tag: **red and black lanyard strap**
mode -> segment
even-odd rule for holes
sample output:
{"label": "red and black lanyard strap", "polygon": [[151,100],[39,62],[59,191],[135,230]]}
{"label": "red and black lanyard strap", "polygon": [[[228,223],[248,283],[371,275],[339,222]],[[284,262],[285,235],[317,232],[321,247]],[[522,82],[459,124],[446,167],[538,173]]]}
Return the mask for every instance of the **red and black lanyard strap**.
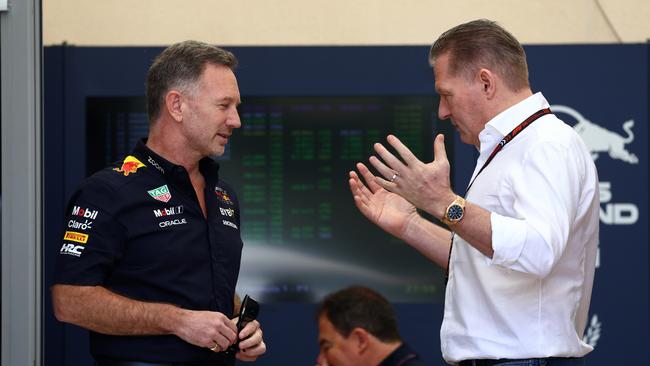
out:
{"label": "red and black lanyard strap", "polygon": [[[499,142],[474,178],[468,186],[465,193],[465,197],[476,180],[481,173],[491,162],[500,151],[521,132],[535,121],[545,115],[553,113],[549,108],[544,108],[531,115],[518,125]],[[451,241],[446,272],[445,277],[448,281],[450,263],[453,244],[453,232],[452,234]]]}

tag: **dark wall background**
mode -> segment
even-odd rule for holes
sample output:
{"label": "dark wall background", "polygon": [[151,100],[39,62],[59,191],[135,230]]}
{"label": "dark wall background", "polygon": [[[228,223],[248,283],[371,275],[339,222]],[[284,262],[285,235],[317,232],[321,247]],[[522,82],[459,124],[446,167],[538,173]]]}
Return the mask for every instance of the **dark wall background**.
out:
{"label": "dark wall background", "polygon": [[[588,341],[597,346],[588,359],[589,365],[607,365],[622,361],[647,362],[649,334],[648,227],[648,95],[650,46],[640,45],[526,46],[533,91],[542,91],[551,104],[569,107],[595,126],[586,144],[595,151],[602,147],[596,161],[601,182],[605,183],[607,194],[601,196],[601,220],[600,253],[587,333]],[[54,263],[59,247],[64,204],[74,188],[85,176],[85,102],[87,96],[140,96],[144,94],[144,78],[149,64],[163,48],[109,48],[54,46],[45,48],[45,108],[44,269],[44,282],[46,289],[52,284]],[[240,60],[237,75],[242,96],[271,96],[433,95],[434,91],[432,72],[427,62],[428,47],[230,47]],[[270,351],[255,364],[264,365],[312,365],[318,352],[314,317],[315,303],[264,303],[260,317]],[[430,364],[443,364],[439,349],[439,331],[442,315],[442,303],[395,304],[403,336]],[[86,332],[76,327],[60,324],[53,318],[49,290],[45,290],[44,318],[44,365],[91,365]],[[452,164],[456,191],[462,192],[474,167],[475,150],[463,144],[456,137],[454,143],[455,160]],[[618,158],[616,144],[638,157],[636,164]],[[557,114],[571,125],[579,123],[574,114]],[[634,120],[632,139],[622,127],[627,120]]]}

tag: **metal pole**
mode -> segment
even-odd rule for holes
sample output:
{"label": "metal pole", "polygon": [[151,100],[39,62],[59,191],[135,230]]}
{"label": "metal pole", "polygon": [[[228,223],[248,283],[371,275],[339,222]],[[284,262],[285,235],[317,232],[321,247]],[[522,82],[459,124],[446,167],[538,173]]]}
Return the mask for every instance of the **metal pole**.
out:
{"label": "metal pole", "polygon": [[41,248],[42,153],[41,80],[42,51],[41,24],[41,0],[9,0],[8,11],[0,12],[0,86],[1,118],[2,192],[2,303],[1,360],[3,366],[16,365],[41,365],[41,311],[42,307]]}

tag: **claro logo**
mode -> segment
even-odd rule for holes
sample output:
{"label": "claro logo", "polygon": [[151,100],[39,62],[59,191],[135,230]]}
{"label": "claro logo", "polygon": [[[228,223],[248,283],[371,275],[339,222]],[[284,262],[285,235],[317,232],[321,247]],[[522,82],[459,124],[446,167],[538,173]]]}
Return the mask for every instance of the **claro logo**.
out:
{"label": "claro logo", "polygon": [[588,120],[580,113],[574,109],[567,106],[559,105],[555,105],[550,107],[553,112],[566,114],[575,119],[576,123],[573,127],[575,131],[579,134],[587,146],[594,161],[598,158],[600,153],[607,153],[611,158],[620,160],[630,164],[638,164],[638,159],[636,155],[628,151],[625,146],[634,141],[634,134],[632,130],[634,126],[634,120],[628,120],[622,124],[622,128],[627,135],[624,136],[600,126]]}

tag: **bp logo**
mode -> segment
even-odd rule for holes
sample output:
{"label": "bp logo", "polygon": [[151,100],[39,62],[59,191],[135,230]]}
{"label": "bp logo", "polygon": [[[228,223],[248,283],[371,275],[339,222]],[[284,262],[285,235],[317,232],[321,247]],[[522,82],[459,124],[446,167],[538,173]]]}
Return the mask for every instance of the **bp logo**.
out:
{"label": "bp logo", "polygon": [[167,185],[164,185],[148,191],[148,194],[153,198],[160,201],[167,203],[172,197]]}

